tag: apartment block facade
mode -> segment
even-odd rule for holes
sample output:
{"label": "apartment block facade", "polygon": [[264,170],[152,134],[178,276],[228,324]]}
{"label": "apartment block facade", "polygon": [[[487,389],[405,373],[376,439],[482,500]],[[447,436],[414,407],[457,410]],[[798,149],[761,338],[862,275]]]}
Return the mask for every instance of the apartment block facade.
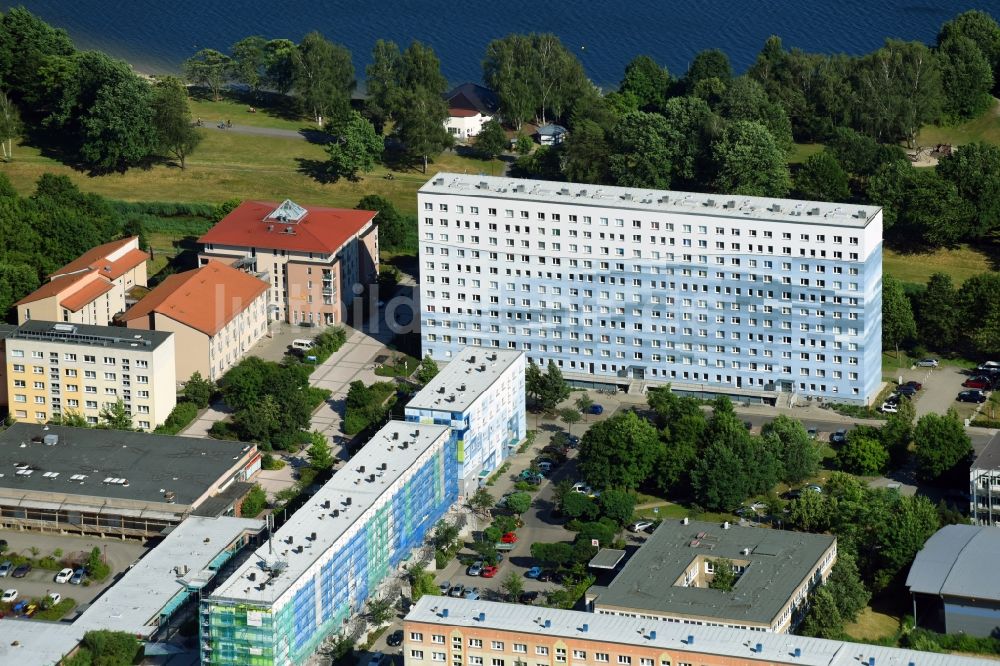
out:
{"label": "apartment block facade", "polygon": [[517,350],[542,366],[553,360],[569,379],[596,385],[670,384],[678,391],[730,394],[748,400],[777,400],[780,394],[862,404],[876,397],[881,381],[881,301],[882,213],[880,208],[752,197],[682,193],[445,173],[437,175],[418,191],[421,284],[420,310],[423,351],[446,361],[467,345]]}
{"label": "apartment block facade", "polygon": [[386,425],[273,535],[272,543],[261,546],[256,553],[200,602],[201,663],[247,666],[304,664],[325,637],[342,629],[348,619],[363,609],[368,598],[424,538],[457,498],[457,465],[448,427],[393,421]]}
{"label": "apartment block facade", "polygon": [[970,467],[970,516],[973,524],[980,525],[1000,526],[1000,440],[994,438],[977,457]]}
{"label": "apartment block facade", "polygon": [[410,400],[405,409],[405,420],[425,424],[433,423],[450,426],[458,463],[459,496],[470,496],[489,475],[498,468],[524,438],[526,430],[525,393],[525,354],[516,351],[468,347],[460,352],[422,389]]}
{"label": "apartment block facade", "polygon": [[150,256],[139,248],[138,237],[130,237],[97,246],[49,276],[49,282],[16,303],[19,324],[32,319],[59,322],[103,326],[109,325],[115,316],[126,309],[126,296],[134,286],[146,286],[147,278],[146,262]]}
{"label": "apartment block facade", "polygon": [[177,348],[183,352],[176,355],[176,380],[182,382],[187,381],[195,371],[211,381],[219,379],[251,349],[268,331],[268,284],[258,278],[219,262],[212,261],[196,269],[169,276],[144,298],[126,312],[120,319],[129,329],[168,332],[175,336]]}
{"label": "apartment block facade", "polygon": [[16,420],[41,423],[73,413],[83,416],[89,424],[97,425],[101,411],[121,400],[138,428],[148,431],[163,423],[176,404],[175,339],[171,333],[156,331],[130,331],[121,327],[93,326],[29,320],[6,335],[5,373],[10,415]]}
{"label": "apartment block facade", "polygon": [[270,284],[270,319],[296,324],[331,325],[343,322],[353,299],[377,280],[379,257],[378,230],[374,220],[376,212],[311,206],[304,207],[287,200],[281,203],[254,201],[244,202],[199,239],[202,246],[200,263],[216,260],[253,273]]}

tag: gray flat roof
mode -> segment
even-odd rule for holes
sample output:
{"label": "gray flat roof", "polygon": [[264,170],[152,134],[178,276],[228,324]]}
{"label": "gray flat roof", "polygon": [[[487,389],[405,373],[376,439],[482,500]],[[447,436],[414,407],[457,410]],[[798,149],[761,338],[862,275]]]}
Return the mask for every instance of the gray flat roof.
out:
{"label": "gray flat roof", "polygon": [[[652,621],[645,619],[504,603],[425,595],[411,609],[405,620],[447,627],[480,627],[485,629],[581,640],[591,640],[630,646],[634,645],[669,650],[681,655],[691,651],[693,664],[704,661],[700,655],[706,653],[733,657],[736,663],[751,663],[758,660],[777,661],[806,666],[858,666],[874,656],[876,665],[957,666],[984,666],[997,663],[991,660],[789,635],[721,627],[697,626]],[[802,651],[799,657],[792,657],[796,647]],[[755,652],[759,643],[762,652]]]}
{"label": "gray flat roof", "polygon": [[3,323],[0,323],[0,339],[5,339],[9,337],[13,332],[17,330],[17,326],[12,325]]}
{"label": "gray flat roof", "polygon": [[[0,433],[0,490],[6,497],[19,490],[68,496],[89,496],[109,499],[163,503],[165,491],[173,491],[177,505],[190,505],[251,450],[252,445],[239,442],[101,429],[75,428],[18,422]],[[46,436],[58,437],[54,446],[43,443]]]}
{"label": "gray flat roof", "polygon": [[151,351],[173,336],[171,332],[132,329],[108,326],[96,326],[80,324],[68,324],[36,320],[30,320],[17,327],[15,331],[8,336],[10,340],[26,340],[94,346],[96,348],[115,349],[127,351]]}
{"label": "gray flat roof", "polygon": [[[302,577],[310,567],[339,542],[352,527],[431,446],[447,437],[450,430],[447,426],[390,421],[372,437],[347,465],[338,470],[328,482],[300,508],[273,535],[273,554],[268,544],[262,545],[250,558],[213,592],[212,597],[269,604],[273,603]],[[267,575],[262,574],[262,564],[284,563],[284,569],[262,590],[258,588]],[[251,582],[248,575],[254,573],[257,581]]]}
{"label": "gray flat roof", "polygon": [[500,376],[522,356],[523,352],[469,346],[464,348],[422,389],[407,403],[407,408],[462,412],[469,408]]}
{"label": "gray flat roof", "polygon": [[626,550],[602,548],[598,552],[587,565],[592,568],[607,569],[614,569],[626,555]]}
{"label": "gray flat roof", "polygon": [[1000,469],[1000,433],[994,435],[980,454],[976,458],[971,467],[974,470],[991,470]]}
{"label": "gray flat roof", "polygon": [[990,526],[956,525],[944,526],[928,539],[923,548],[917,553],[905,583],[912,593],[955,596],[995,601],[1000,601],[1000,575],[996,574],[997,557],[1000,553],[1000,529]]}
{"label": "gray flat roof", "polygon": [[530,201],[582,206],[606,207],[667,213],[777,221],[795,224],[817,224],[864,228],[882,209],[874,205],[855,205],[740,195],[698,193],[595,185],[441,172],[430,179],[418,190],[422,194],[443,194],[485,198],[493,200]]}
{"label": "gray flat roof", "polygon": [[[691,521],[686,526],[679,520],[667,520],[660,525],[638,550],[608,586],[590,588],[587,595],[595,598],[595,605],[741,622],[772,623],[799,585],[812,574],[825,552],[836,540],[831,536],[734,525],[725,530],[720,523]],[[715,559],[721,557],[750,562],[731,592],[699,587],[675,585],[698,556]]]}

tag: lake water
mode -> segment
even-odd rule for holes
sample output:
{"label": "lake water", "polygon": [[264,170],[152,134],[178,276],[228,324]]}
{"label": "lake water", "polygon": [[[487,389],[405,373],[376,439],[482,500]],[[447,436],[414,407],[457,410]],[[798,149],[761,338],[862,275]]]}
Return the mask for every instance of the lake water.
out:
{"label": "lake water", "polygon": [[432,45],[441,59],[443,71],[450,81],[480,80],[482,55],[489,40],[512,32],[551,31],[580,57],[591,79],[602,85],[616,85],[626,64],[635,54],[649,54],[675,74],[682,74],[694,53],[707,48],[723,48],[739,72],[751,64],[766,38],[773,33],[781,36],[785,45],[817,52],[859,54],[878,48],[886,36],[932,42],[941,23],[967,8],[983,9],[1000,18],[1000,0],[977,2],[949,0],[633,0],[605,2],[585,0],[545,2],[521,0],[450,2],[439,0],[397,0],[358,2],[339,0],[243,0],[25,0],[15,3],[0,2],[1,7],[22,4],[52,24],[66,29],[80,48],[97,48],[126,59],[147,73],[176,72],[181,62],[200,48],[224,50],[240,38],[253,34],[298,41],[307,31],[316,30],[351,49],[361,79],[375,39],[386,38],[404,45],[416,38]]}

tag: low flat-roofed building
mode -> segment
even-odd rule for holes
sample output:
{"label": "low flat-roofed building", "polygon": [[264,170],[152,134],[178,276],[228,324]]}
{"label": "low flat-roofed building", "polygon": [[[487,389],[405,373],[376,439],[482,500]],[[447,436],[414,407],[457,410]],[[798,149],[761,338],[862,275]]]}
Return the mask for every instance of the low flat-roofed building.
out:
{"label": "low flat-roofed building", "polygon": [[1000,555],[1000,530],[990,526],[957,524],[943,527],[928,539],[923,548],[917,553],[906,580],[913,599],[914,614],[918,625],[946,633],[964,633],[975,636],[996,636],[1000,631],[1000,575],[997,571],[997,560]]}
{"label": "low flat-roofed building", "polygon": [[691,626],[652,621],[645,618],[599,615],[586,612],[426,595],[413,605],[403,624],[403,656],[405,666],[420,666],[449,662],[448,655],[461,655],[463,664],[512,664],[559,663],[643,666],[917,666],[989,666],[993,660],[831,640],[757,632],[718,626]]}
{"label": "low flat-roofed building", "polygon": [[970,516],[973,523],[979,525],[1000,526],[1000,435],[995,435],[980,454],[976,458],[970,467]]}
{"label": "low flat-roofed building", "polygon": [[[260,455],[255,445],[240,442],[160,435],[138,432],[15,423],[0,434],[0,507],[0,526],[13,529],[36,529],[107,536],[153,537],[180,521],[233,484],[251,479],[260,468]],[[228,507],[219,513],[232,513],[236,507]]]}
{"label": "low flat-roofed building", "polygon": [[176,337],[175,346],[183,352],[176,355],[176,379],[185,382],[196,372],[209,381],[217,380],[246,354],[267,332],[268,283],[249,274],[217,261],[211,261],[199,268],[169,276],[120,318],[128,328],[173,332]]}
{"label": "low flat-roofed building", "polygon": [[[591,586],[586,595],[588,607],[596,613],[636,616],[673,623],[696,625],[727,626],[761,632],[787,633],[797,624],[805,610],[807,597],[813,588],[826,580],[838,554],[834,536],[696,521],[667,520],[659,526],[625,565],[608,586]],[[738,577],[730,592],[709,588],[719,558],[728,559]]]}
{"label": "low flat-roofed building", "polygon": [[407,421],[447,425],[452,428],[459,464],[460,494],[468,496],[514,451],[526,433],[525,390],[526,356],[520,351],[466,347],[456,354],[440,372],[406,404],[405,417]]}
{"label": "low flat-roofed building", "polygon": [[93,248],[49,276],[49,281],[16,303],[19,324],[32,319],[107,326],[117,314],[126,310],[126,294],[135,286],[145,286],[147,279],[146,262],[150,256],[140,249],[137,235],[103,244]]}
{"label": "low flat-roofed building", "polygon": [[91,425],[98,424],[100,412],[121,399],[135,426],[143,430],[151,430],[165,421],[176,404],[177,386],[176,380],[174,336],[170,332],[129,330],[121,327],[97,326],[29,320],[7,334],[5,358],[5,388],[9,396],[11,416],[16,420],[43,423],[61,416],[80,415]]}
{"label": "low flat-roofed building", "polygon": [[248,545],[256,542],[264,529],[265,521],[228,517],[190,517],[176,527],[169,528],[165,538],[125,572],[122,577],[92,603],[71,623],[44,623],[37,621],[7,621],[0,624],[0,663],[53,664],[72,651],[88,630],[122,631],[150,642],[161,637],[158,631],[180,611],[187,610],[198,597],[198,591],[211,586],[218,571]]}

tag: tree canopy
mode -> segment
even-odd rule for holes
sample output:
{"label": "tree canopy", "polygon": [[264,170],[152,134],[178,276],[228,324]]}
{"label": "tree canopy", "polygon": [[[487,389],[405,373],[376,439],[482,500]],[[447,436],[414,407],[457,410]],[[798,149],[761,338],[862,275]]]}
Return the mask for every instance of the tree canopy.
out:
{"label": "tree canopy", "polygon": [[649,476],[659,448],[656,430],[650,423],[633,412],[627,411],[595,424],[582,437],[580,445],[579,468],[584,478],[595,488],[607,488],[615,486],[634,490]]}

